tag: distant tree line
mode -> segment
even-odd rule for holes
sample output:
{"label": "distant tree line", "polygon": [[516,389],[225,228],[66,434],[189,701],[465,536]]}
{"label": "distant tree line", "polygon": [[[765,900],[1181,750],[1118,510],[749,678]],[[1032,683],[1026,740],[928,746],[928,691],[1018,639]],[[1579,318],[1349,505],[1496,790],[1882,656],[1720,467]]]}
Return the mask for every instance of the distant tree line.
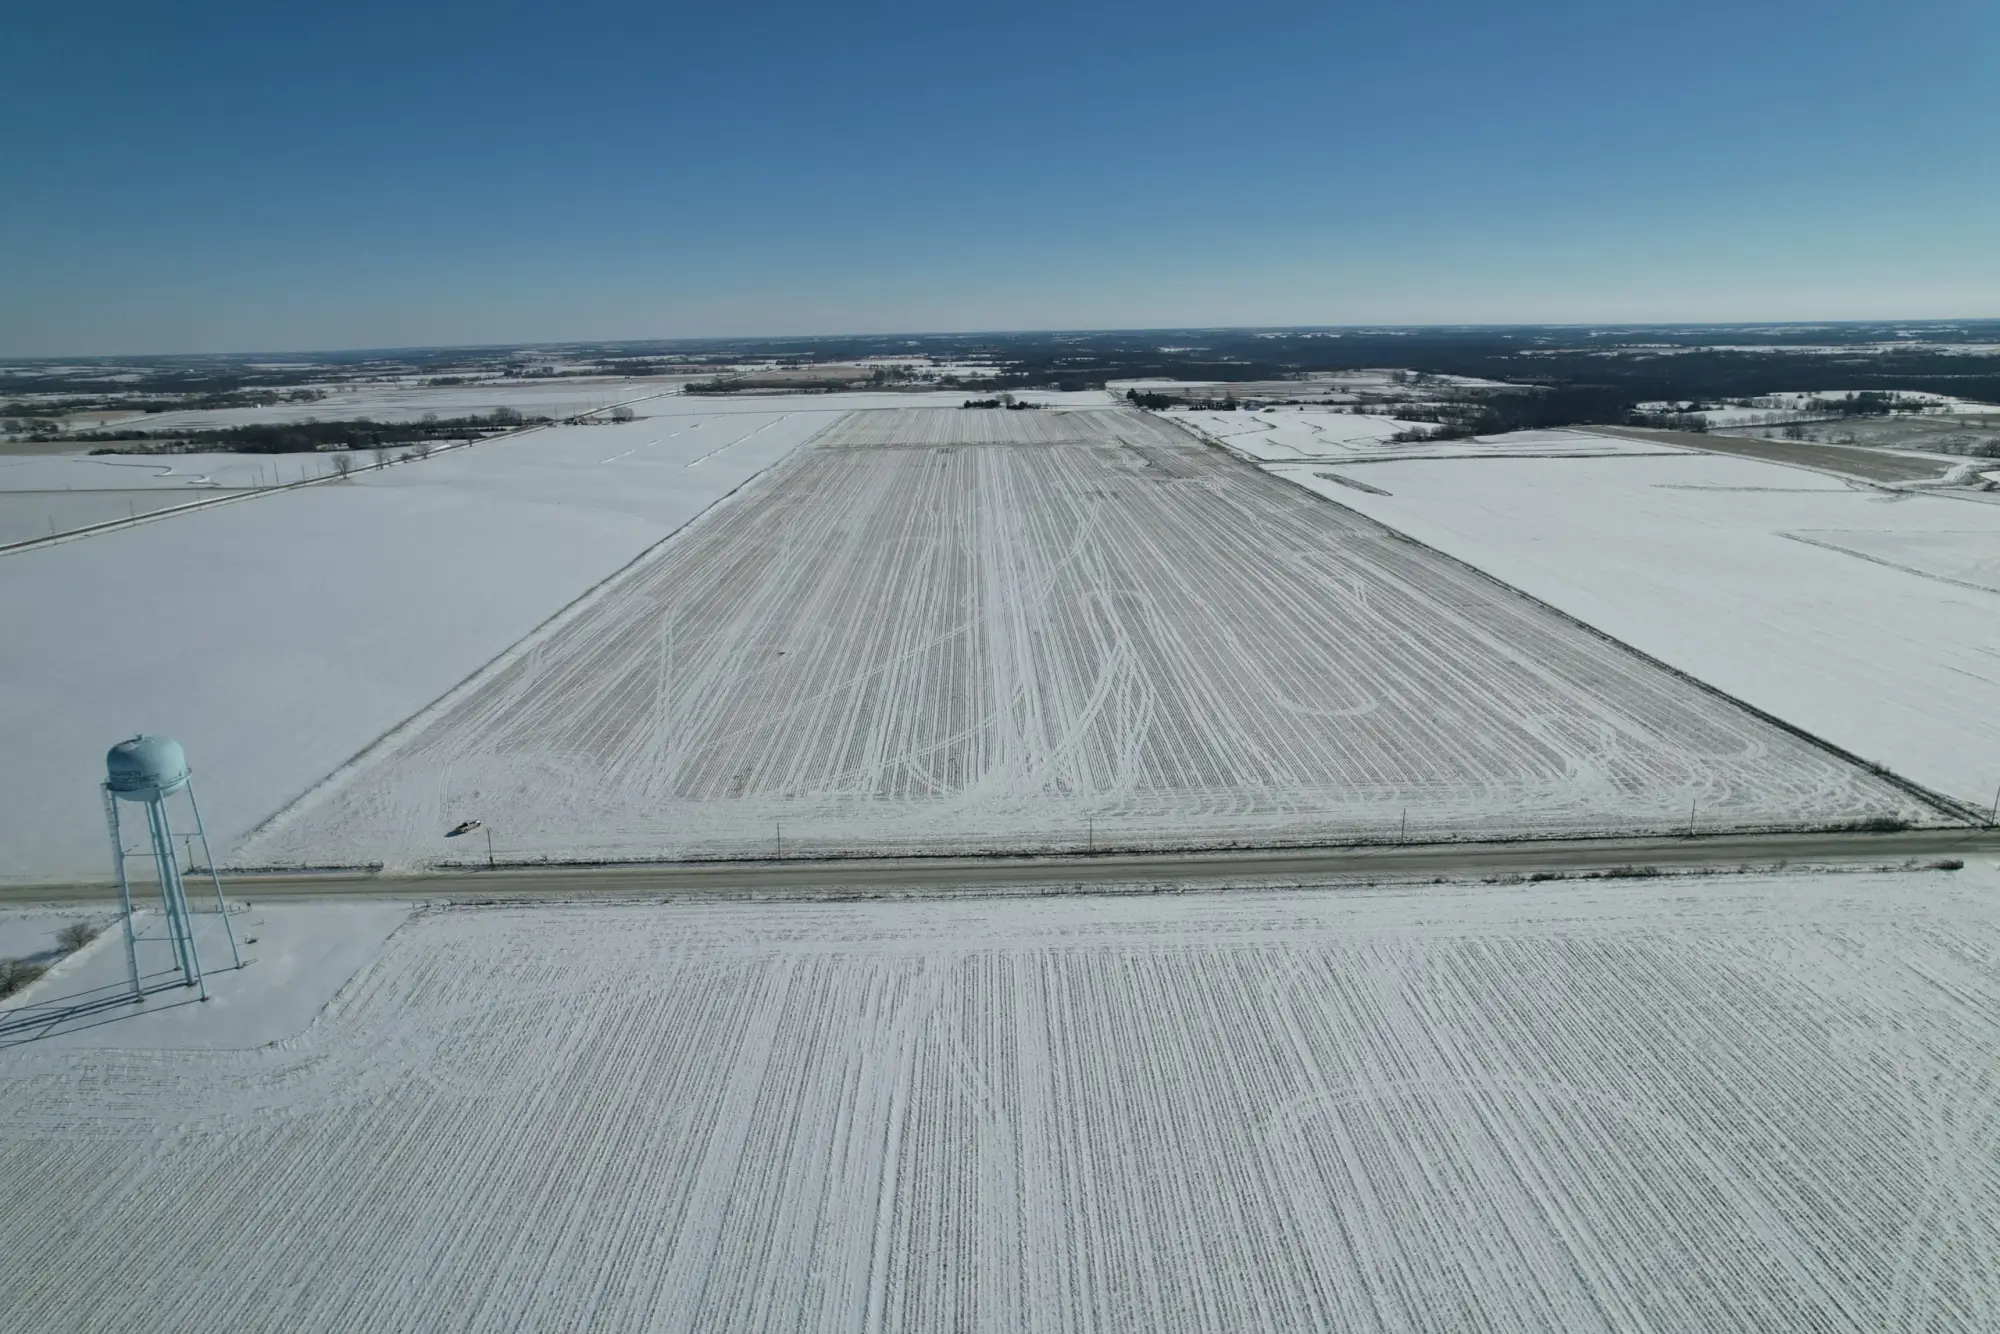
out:
{"label": "distant tree line", "polygon": [[1886,415],[1901,407],[1915,406],[1903,401],[1899,395],[1882,391],[1863,391],[1838,398],[1815,398],[1802,405],[1803,411],[1825,413],[1844,417]]}
{"label": "distant tree line", "polygon": [[1695,433],[1705,433],[1710,429],[1706,417],[1698,412],[1648,412],[1635,409],[1628,416],[1629,424],[1657,429],[1681,431]]}
{"label": "distant tree line", "polygon": [[[1536,388],[1533,392],[1498,392],[1469,403],[1440,405],[1434,419],[1458,437],[1596,423],[1617,423],[1627,420],[1634,404],[1629,394],[1613,387],[1592,385],[1556,385]],[[1422,419],[1427,415],[1424,409],[1395,408],[1397,417]]]}
{"label": "distant tree line", "polygon": [[627,358],[612,358],[599,361],[595,368],[595,373],[612,376],[633,377],[655,376],[683,368],[678,363],[655,359]]}
{"label": "distant tree line", "polygon": [[792,395],[845,393],[869,387],[869,380],[859,376],[851,380],[798,379],[792,380],[760,376],[756,378],[718,379],[686,383],[681,393],[691,395],[774,394]]}
{"label": "distant tree line", "polygon": [[[145,452],[276,454],[311,452],[334,449],[371,449],[482,437],[528,424],[547,424],[547,417],[525,417],[515,409],[501,408],[489,415],[439,419],[432,415],[417,421],[387,423],[364,420],[259,424],[209,430],[121,433],[116,435],[93,433],[79,438],[94,441],[120,441],[145,444]],[[105,446],[91,453],[135,452]]]}

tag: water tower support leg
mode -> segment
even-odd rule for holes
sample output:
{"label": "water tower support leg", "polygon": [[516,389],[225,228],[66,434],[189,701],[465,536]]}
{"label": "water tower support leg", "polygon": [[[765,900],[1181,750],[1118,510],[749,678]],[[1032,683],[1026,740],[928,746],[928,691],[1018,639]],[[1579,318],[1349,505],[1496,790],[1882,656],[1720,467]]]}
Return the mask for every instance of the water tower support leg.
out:
{"label": "water tower support leg", "polygon": [[202,999],[206,999],[205,981],[199,964],[198,949],[186,898],[184,884],[172,846],[172,833],[163,802],[149,803],[157,863],[163,886],[167,888],[173,911],[177,914],[182,945],[182,960],[184,983],[200,989]]}
{"label": "water tower support leg", "polygon": [[191,781],[186,789],[196,825],[196,836],[203,846],[203,856],[214,890],[218,913],[230,947],[233,966],[240,970],[242,962],[215,866],[215,862],[206,837],[205,829]]}
{"label": "water tower support leg", "polygon": [[123,913],[123,931],[127,955],[132,997],[134,1001],[143,1001],[136,955],[136,942],[129,880],[126,871],[121,829],[117,810],[116,799],[106,785],[104,792],[107,818]]}
{"label": "water tower support leg", "polygon": [[190,906],[187,899],[185,881],[172,845],[173,835],[164,799],[160,805],[160,827],[163,838],[161,849],[173,871],[175,894],[182,920],[189,962],[193,972],[193,981],[203,1002],[207,999],[205,974],[199,956],[199,948]]}
{"label": "water tower support leg", "polygon": [[162,912],[173,949],[175,967],[181,971],[185,981],[188,975],[184,934],[173,891],[174,885],[171,862],[161,854],[163,835],[159,827],[159,816],[157,804],[149,801],[147,807],[149,837],[152,841],[156,873],[162,901]]}
{"label": "water tower support leg", "polygon": [[180,920],[173,900],[171,867],[160,855],[160,835],[157,825],[157,807],[151,802],[146,805],[149,836],[152,840],[156,872],[162,903],[162,916],[173,952],[174,966],[186,976],[187,970]]}

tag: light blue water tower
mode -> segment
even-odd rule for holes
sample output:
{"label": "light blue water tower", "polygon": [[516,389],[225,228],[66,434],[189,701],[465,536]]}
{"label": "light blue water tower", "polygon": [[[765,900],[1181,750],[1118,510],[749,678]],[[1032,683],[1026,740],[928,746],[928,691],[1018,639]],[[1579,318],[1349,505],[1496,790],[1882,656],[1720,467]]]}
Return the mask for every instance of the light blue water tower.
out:
{"label": "light blue water tower", "polygon": [[[174,846],[175,836],[167,798],[183,793],[188,816],[180,836],[192,870],[196,843],[214,890],[217,917],[229,946],[233,967],[242,965],[206,837],[183,748],[173,740],[141,735],[113,746],[106,756],[107,776],[104,797],[122,908],[132,999],[143,1000],[145,993],[138,957],[139,934],[135,926],[128,860],[151,855],[161,896],[166,938],[172,950],[171,970],[179,973],[182,985],[199,988],[203,1000],[208,999],[194,922],[187,900],[182,867]],[[120,812],[122,802],[144,806],[150,847],[128,851],[124,842]]]}

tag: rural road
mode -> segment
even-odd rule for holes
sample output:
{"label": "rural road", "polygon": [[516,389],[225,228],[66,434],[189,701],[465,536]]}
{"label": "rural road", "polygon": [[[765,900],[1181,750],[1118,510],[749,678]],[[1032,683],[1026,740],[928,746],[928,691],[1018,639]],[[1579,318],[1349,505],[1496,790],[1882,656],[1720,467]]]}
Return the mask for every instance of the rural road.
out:
{"label": "rural road", "polygon": [[1770,462],[1802,466],[1878,482],[1894,483],[1937,479],[1962,459],[1940,457],[1934,461],[1875,449],[1800,441],[1776,440],[1637,427],[1591,426],[1589,432],[1672,444]]}
{"label": "rural road", "polygon": [[[1545,873],[1570,876],[1637,867],[1671,871],[1766,869],[1779,865],[1875,866],[2000,854],[2000,828],[1956,827],[1887,833],[1799,833],[1373,846],[1280,850],[1010,858],[914,858],[867,860],[690,863],[611,867],[538,867],[393,876],[358,873],[224,876],[226,893],[255,900],[352,896],[452,900],[542,900],[605,897],[737,898],[836,898],[925,897],[1031,890],[1079,892],[1116,887],[1331,884],[1438,877],[1468,879]],[[0,903],[94,902],[114,898],[107,885],[0,887]]]}

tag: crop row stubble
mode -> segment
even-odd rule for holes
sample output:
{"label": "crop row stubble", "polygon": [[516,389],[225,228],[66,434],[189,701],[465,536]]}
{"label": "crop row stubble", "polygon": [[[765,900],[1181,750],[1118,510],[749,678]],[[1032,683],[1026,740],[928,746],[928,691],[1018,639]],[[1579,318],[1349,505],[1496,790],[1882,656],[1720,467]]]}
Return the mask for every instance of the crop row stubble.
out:
{"label": "crop row stubble", "polygon": [[1683,882],[1671,900],[1596,883],[1355,895],[1302,893],[940,904],[668,906],[436,912],[405,930],[311,1030],[288,1042],[240,1052],[20,1049],[0,1090],[0,1159],[16,1197],[0,1218],[0,1325],[12,1328],[536,1329],[1416,1329],[1508,1330],[1991,1329],[2000,1304],[1990,1259],[2000,1241],[1993,1018],[2000,1001],[1992,891],[1879,877]]}

